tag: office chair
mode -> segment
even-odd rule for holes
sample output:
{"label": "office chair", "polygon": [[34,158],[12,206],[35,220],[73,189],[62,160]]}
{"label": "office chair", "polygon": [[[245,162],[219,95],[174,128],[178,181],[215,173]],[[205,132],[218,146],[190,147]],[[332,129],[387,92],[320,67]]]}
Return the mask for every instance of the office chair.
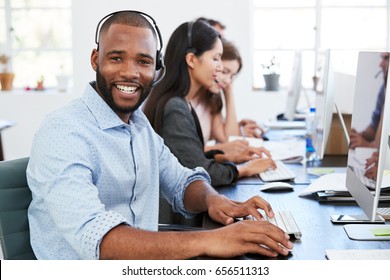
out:
{"label": "office chair", "polygon": [[203,214],[199,214],[190,219],[186,219],[185,217],[180,214],[173,211],[172,206],[168,203],[166,199],[160,196],[159,207],[159,224],[158,231],[183,231],[202,230]]}
{"label": "office chair", "polygon": [[28,223],[27,209],[32,199],[32,195],[27,183],[26,174],[26,170],[29,158],[27,157],[13,160],[3,161],[0,162],[0,244],[3,254],[3,259],[16,259],[29,260],[36,259],[30,244],[29,224]]}

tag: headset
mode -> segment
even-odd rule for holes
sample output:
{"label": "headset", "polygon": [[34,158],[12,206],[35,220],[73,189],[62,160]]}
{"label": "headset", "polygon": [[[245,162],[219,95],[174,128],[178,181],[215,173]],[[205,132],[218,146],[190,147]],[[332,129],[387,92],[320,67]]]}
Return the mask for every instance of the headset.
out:
{"label": "headset", "polygon": [[188,46],[187,53],[196,53],[196,48],[192,46],[192,32],[193,26],[196,21],[195,19],[194,21],[192,21],[188,22],[188,26],[187,35]]}
{"label": "headset", "polygon": [[131,12],[136,13],[142,16],[147,20],[152,23],[156,36],[158,39],[158,43],[159,47],[156,52],[156,71],[162,70],[162,72],[157,80],[153,82],[153,86],[160,82],[163,78],[165,75],[166,70],[165,69],[164,58],[162,53],[163,43],[161,34],[156,22],[149,14],[142,12],[134,10],[120,10],[122,11],[117,11],[109,14],[102,18],[99,22],[96,29],[95,38],[95,42],[97,45],[97,50],[99,47],[99,39],[100,31],[101,27],[107,19],[119,13],[126,12]]}

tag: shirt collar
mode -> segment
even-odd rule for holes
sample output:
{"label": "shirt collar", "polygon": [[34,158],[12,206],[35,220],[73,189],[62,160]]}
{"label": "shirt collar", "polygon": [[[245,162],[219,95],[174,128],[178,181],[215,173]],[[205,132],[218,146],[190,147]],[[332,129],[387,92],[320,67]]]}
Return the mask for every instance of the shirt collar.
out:
{"label": "shirt collar", "polygon": [[[99,125],[102,130],[113,128],[125,125],[127,126],[130,124],[125,124],[119,117],[108,105],[105,101],[97,92],[94,87],[95,82],[90,82],[87,86],[83,95],[81,99],[88,108],[92,114],[95,118]],[[138,127],[143,127],[147,125],[147,120],[143,113],[140,109],[138,109],[132,113],[130,118],[129,123],[136,125]]]}

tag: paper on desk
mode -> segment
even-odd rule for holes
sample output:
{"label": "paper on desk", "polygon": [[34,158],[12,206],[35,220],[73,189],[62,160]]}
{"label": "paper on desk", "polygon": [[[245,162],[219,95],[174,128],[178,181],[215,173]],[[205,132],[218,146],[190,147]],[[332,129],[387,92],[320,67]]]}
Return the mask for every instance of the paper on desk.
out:
{"label": "paper on desk", "polygon": [[263,146],[270,151],[271,155],[274,160],[279,160],[290,163],[298,163],[302,161],[305,157],[305,141],[301,141],[294,139],[290,140],[284,141],[268,141],[264,142]]}
{"label": "paper on desk", "polygon": [[390,227],[377,227],[379,228],[373,228],[369,230],[376,236],[390,236]]}
{"label": "paper on desk", "polygon": [[229,136],[229,141],[240,140],[244,140],[248,141],[249,145],[253,147],[264,147],[270,151],[271,155],[274,160],[279,160],[283,161],[287,163],[297,163],[301,162],[304,158],[305,145],[304,141],[295,140],[281,141],[264,141],[263,139],[257,138],[237,136]]}
{"label": "paper on desk", "polygon": [[[346,173],[342,172],[343,173],[332,173],[324,175],[315,180],[306,188],[298,195],[303,196],[307,195],[321,191],[348,191],[346,187]],[[384,175],[382,179],[382,184],[381,186],[382,190],[389,188],[390,184],[390,174],[389,170],[385,170]]]}
{"label": "paper on desk", "polygon": [[348,249],[344,250],[336,249],[327,249],[326,251],[325,249],[325,254],[329,260],[389,260],[390,254],[390,250],[388,249]]}
{"label": "paper on desk", "polygon": [[346,187],[346,173],[330,173],[332,174],[327,174],[320,177],[311,183],[308,187],[301,191],[300,195],[298,196],[303,196],[315,193],[321,191],[348,191]]}
{"label": "paper on desk", "polygon": [[249,137],[237,136],[229,136],[228,142],[229,140],[229,142],[237,140],[243,140],[248,141],[249,145],[253,147],[262,147],[263,145],[264,140],[260,138]]}
{"label": "paper on desk", "polygon": [[267,121],[269,122],[265,122],[264,124],[267,128],[274,129],[301,129],[305,128],[305,122],[303,121]]}
{"label": "paper on desk", "polygon": [[[249,137],[237,136],[229,136],[229,137],[228,141],[231,142],[237,140],[243,140],[247,141],[250,146],[255,147],[262,147],[263,145],[264,140],[260,138]],[[218,143],[214,140],[209,140],[206,144],[206,146],[212,146],[217,144]]]}

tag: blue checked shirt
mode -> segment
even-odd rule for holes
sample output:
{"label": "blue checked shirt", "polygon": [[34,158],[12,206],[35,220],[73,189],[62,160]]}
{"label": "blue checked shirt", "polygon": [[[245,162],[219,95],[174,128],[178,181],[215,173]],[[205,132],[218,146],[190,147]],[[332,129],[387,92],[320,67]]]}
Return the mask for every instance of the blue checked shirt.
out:
{"label": "blue checked shirt", "polygon": [[123,123],[120,119],[97,93],[92,86],[88,85],[83,96],[75,100],[65,107],[49,114],[35,135],[27,171],[28,184],[33,194],[33,199],[28,211],[32,247],[38,259],[98,259],[100,242],[105,234],[114,227],[123,223],[141,229],[156,231],[158,226],[159,190],[173,204],[173,208],[187,217],[192,215],[186,211],[183,202],[185,189],[194,180],[210,180],[208,175],[201,167],[193,170],[182,167],[164,144],[162,139],[155,133],[141,110],[134,111],[128,124]]}
{"label": "blue checked shirt", "polygon": [[385,100],[385,87],[384,83],[381,87],[377,97],[377,100],[375,109],[372,114],[371,122],[371,126],[372,126],[374,130],[377,130],[379,125],[382,114],[382,112]]}

